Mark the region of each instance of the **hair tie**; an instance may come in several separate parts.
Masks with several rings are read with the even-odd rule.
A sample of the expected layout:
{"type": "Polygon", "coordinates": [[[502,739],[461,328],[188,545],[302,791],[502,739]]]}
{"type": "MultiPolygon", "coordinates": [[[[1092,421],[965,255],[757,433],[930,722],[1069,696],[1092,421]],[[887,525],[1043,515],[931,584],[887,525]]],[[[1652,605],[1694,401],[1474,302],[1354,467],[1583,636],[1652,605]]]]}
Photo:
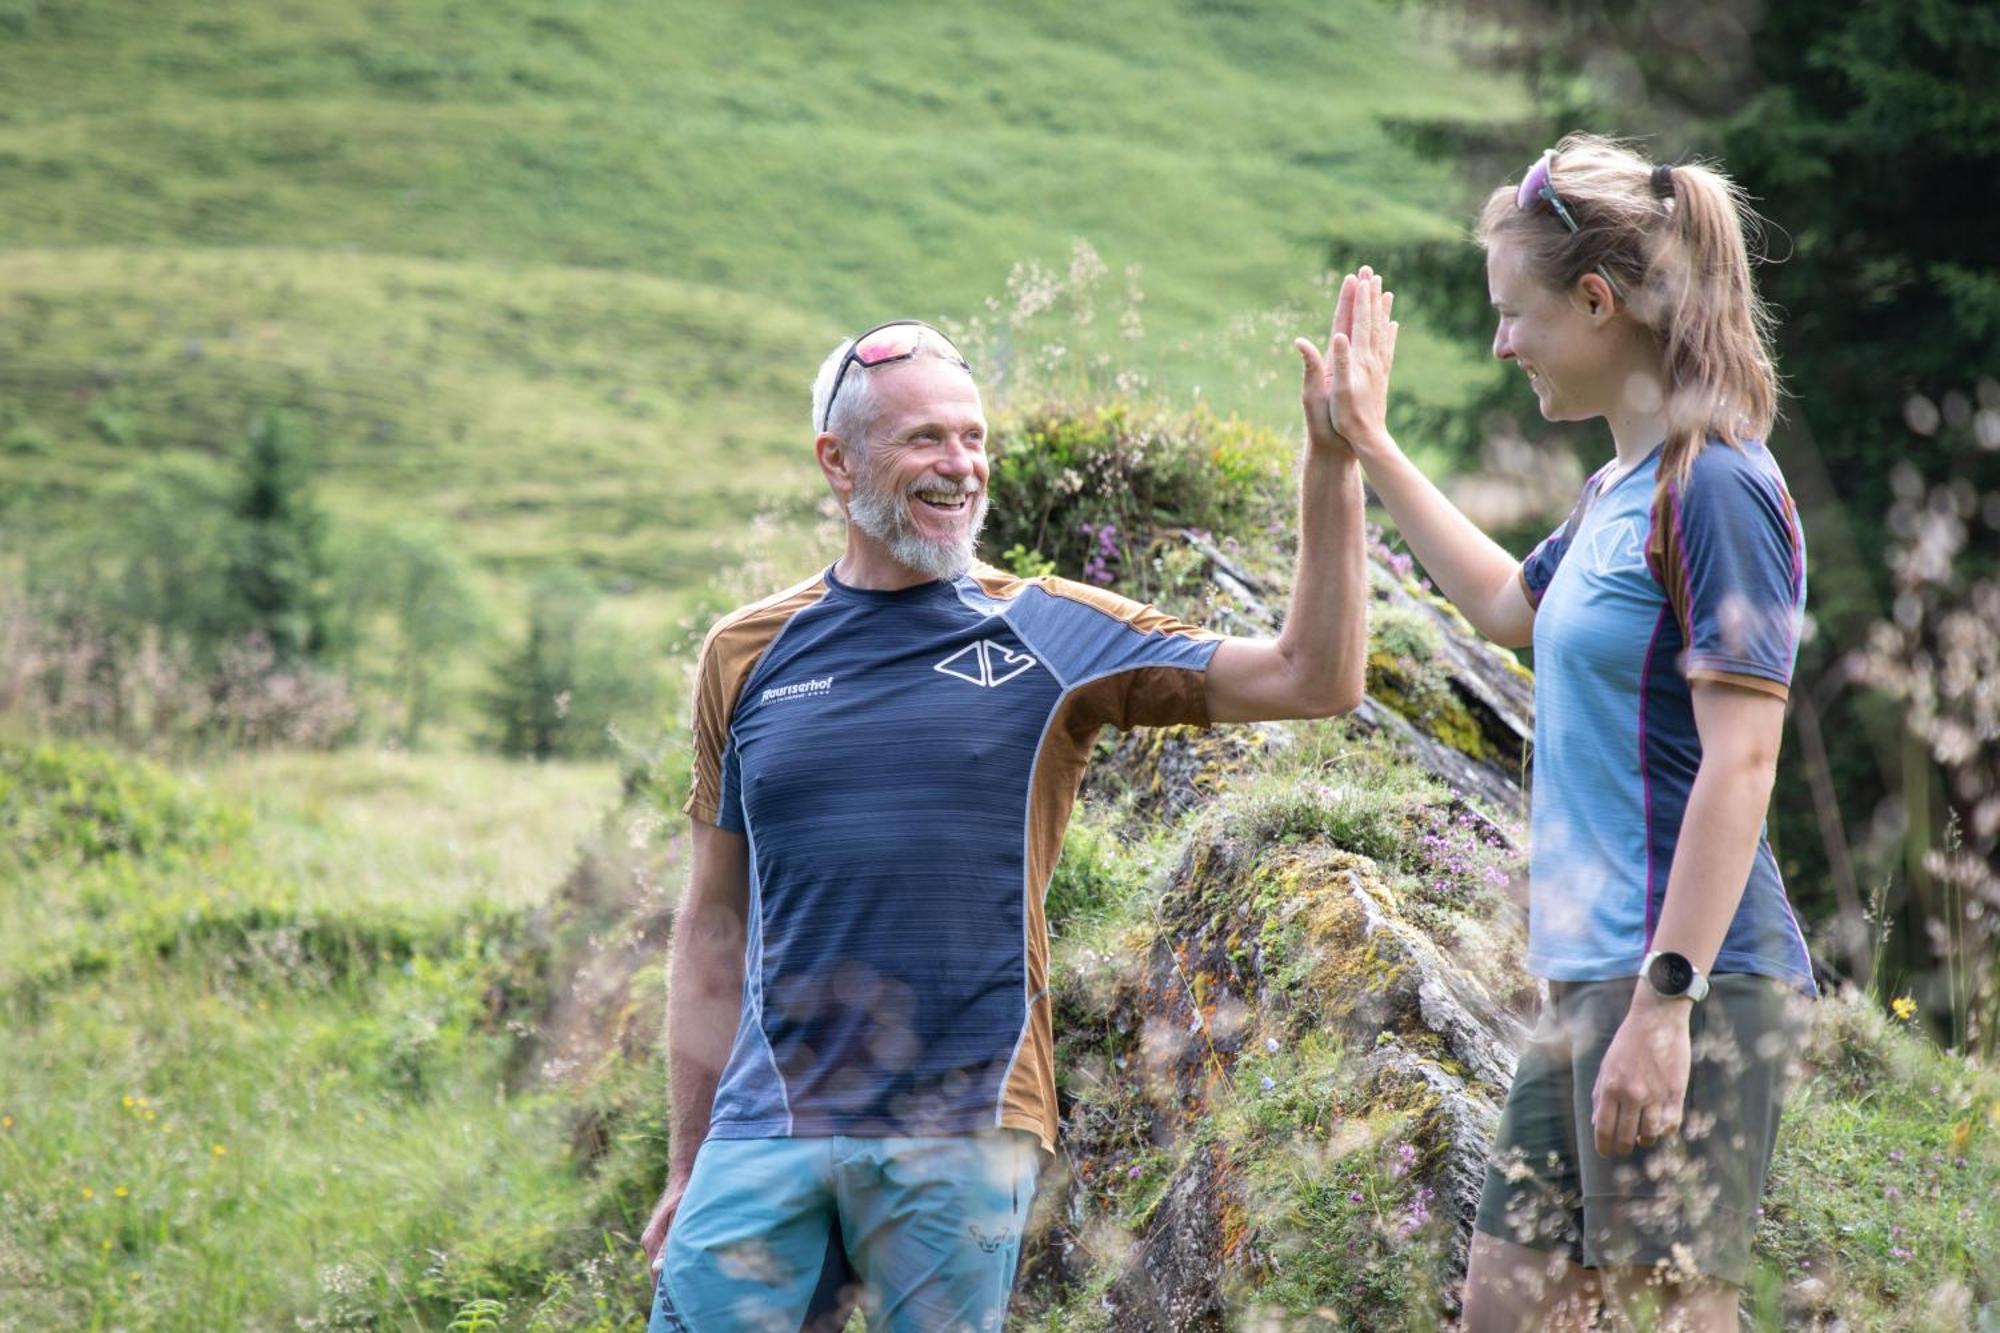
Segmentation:
{"type": "Polygon", "coordinates": [[[1653,167],[1650,179],[1651,191],[1654,196],[1663,199],[1670,199],[1674,197],[1673,168],[1672,164],[1661,164],[1653,167]]]}

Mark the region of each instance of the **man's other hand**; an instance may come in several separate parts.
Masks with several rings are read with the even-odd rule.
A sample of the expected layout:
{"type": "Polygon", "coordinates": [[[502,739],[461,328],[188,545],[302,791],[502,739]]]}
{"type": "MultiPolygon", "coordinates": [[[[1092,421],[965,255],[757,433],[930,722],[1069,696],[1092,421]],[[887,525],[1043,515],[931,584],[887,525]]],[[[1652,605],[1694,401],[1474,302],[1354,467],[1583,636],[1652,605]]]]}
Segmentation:
{"type": "Polygon", "coordinates": [[[665,1245],[672,1221],[687,1187],[687,1179],[670,1179],[640,1239],[656,1280],[662,1269],[665,1245]]]}

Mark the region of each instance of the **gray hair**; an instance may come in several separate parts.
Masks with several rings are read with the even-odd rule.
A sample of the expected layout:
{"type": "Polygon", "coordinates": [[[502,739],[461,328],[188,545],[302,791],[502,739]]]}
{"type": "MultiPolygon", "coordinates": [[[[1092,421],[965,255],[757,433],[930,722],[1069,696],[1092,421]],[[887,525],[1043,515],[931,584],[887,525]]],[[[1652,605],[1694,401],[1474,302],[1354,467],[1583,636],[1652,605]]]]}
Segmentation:
{"type": "MultiPolygon", "coordinates": [[[[821,431],[821,421],[825,421],[824,431],[839,437],[858,454],[865,452],[866,436],[874,417],[873,369],[856,362],[848,366],[830,416],[827,409],[840,369],[856,340],[846,338],[822,361],[812,384],[812,425],[815,435],[821,431]]],[[[918,357],[934,357],[959,364],[960,358],[947,339],[925,325],[918,357]]]]}

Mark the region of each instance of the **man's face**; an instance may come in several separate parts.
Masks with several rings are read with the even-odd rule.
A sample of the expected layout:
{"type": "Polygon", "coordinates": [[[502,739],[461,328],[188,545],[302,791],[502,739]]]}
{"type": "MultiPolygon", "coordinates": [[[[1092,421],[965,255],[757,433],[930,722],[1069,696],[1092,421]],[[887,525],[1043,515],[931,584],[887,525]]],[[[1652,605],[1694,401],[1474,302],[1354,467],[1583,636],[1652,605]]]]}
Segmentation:
{"type": "Polygon", "coordinates": [[[883,545],[898,563],[934,578],[955,578],[970,566],[987,506],[986,422],[976,386],[964,368],[932,356],[878,368],[872,375],[874,414],[849,500],[850,519],[867,535],[883,545]]]}

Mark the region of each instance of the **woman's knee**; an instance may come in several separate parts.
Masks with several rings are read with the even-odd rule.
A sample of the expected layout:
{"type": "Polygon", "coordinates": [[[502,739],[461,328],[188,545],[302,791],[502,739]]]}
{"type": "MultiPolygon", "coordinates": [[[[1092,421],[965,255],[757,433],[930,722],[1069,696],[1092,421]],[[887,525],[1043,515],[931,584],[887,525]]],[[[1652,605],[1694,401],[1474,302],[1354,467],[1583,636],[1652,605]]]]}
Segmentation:
{"type": "Polygon", "coordinates": [[[1474,1231],[1464,1295],[1464,1330],[1468,1333],[1523,1333],[1527,1330],[1581,1330],[1589,1328],[1600,1300],[1595,1271],[1576,1265],[1564,1252],[1540,1250],[1474,1231]]]}

